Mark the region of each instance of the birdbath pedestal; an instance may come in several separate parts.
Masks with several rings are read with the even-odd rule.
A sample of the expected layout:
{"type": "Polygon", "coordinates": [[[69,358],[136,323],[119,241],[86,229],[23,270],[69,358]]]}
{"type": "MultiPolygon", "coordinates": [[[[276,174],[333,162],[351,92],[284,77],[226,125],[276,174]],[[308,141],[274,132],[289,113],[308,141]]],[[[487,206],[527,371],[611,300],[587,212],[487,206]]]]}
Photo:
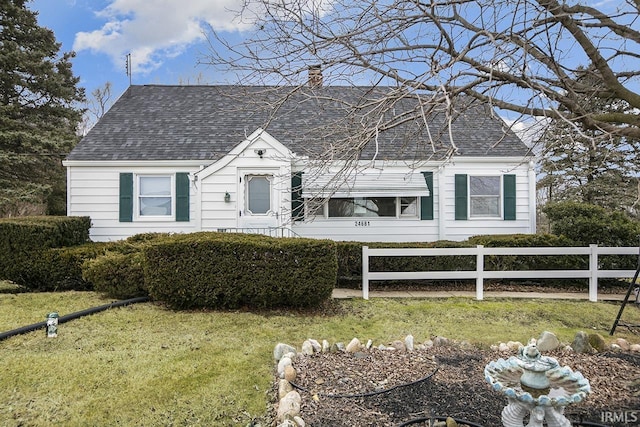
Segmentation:
{"type": "Polygon", "coordinates": [[[589,381],[579,372],[574,372],[568,367],[560,367],[556,359],[541,355],[532,339],[528,345],[520,348],[518,356],[513,356],[506,360],[501,358],[486,365],[484,373],[486,381],[492,386],[493,390],[500,392],[506,396],[508,403],[502,412],[502,422],[504,427],[525,427],[524,422],[525,418],[529,415],[529,421],[526,427],[543,427],[543,421],[549,427],[571,427],[571,423],[564,415],[565,408],[570,404],[581,402],[591,391],[589,381]]]}

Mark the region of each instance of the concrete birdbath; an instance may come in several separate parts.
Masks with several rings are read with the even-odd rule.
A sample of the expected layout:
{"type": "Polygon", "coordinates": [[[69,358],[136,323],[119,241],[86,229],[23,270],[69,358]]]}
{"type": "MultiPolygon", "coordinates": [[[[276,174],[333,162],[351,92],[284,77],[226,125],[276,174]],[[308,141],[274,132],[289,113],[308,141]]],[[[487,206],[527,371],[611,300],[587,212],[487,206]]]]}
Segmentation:
{"type": "Polygon", "coordinates": [[[513,356],[506,360],[501,358],[486,365],[484,373],[486,381],[492,386],[493,390],[500,392],[506,396],[508,403],[502,412],[502,422],[504,427],[524,427],[524,419],[529,415],[529,421],[526,427],[543,427],[543,421],[549,427],[571,427],[571,423],[564,415],[565,407],[571,404],[580,402],[585,399],[591,390],[589,382],[580,372],[573,371],[568,367],[560,367],[556,359],[541,355],[533,340],[528,345],[521,348],[517,357],[513,356]]]}

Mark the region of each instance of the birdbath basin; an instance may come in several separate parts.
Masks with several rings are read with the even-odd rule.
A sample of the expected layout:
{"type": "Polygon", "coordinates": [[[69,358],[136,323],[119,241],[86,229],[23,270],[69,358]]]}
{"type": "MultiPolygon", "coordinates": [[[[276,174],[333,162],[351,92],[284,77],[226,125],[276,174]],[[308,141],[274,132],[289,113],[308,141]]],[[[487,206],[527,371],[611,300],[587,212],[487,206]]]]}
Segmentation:
{"type": "Polygon", "coordinates": [[[556,359],[541,355],[533,341],[526,346],[520,348],[518,356],[513,356],[505,360],[501,358],[486,365],[485,370],[485,378],[495,391],[502,393],[509,402],[502,412],[502,422],[504,427],[524,427],[524,419],[529,415],[529,421],[526,427],[543,427],[543,421],[549,427],[571,427],[571,423],[564,415],[564,410],[568,405],[580,402],[585,399],[591,390],[589,382],[580,372],[574,371],[568,367],[560,367],[556,359]]]}

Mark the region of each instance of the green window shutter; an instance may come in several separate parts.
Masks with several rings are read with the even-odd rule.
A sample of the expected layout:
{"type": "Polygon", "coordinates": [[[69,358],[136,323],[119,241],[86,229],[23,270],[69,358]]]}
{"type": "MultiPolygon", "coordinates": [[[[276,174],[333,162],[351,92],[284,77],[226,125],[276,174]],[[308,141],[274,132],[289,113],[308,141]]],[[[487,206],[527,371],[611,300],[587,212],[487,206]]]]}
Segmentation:
{"type": "Polygon", "coordinates": [[[434,220],[434,205],[433,182],[433,172],[428,171],[422,172],[425,179],[427,187],[429,191],[429,196],[424,196],[420,197],[420,220],[434,220]]]}
{"type": "Polygon", "coordinates": [[[133,218],[133,173],[120,173],[119,182],[119,222],[132,222],[133,218]]]}
{"type": "Polygon", "coordinates": [[[302,176],[303,172],[293,172],[291,179],[291,205],[292,217],[293,221],[297,221],[304,220],[304,201],[302,195],[302,176]]]}
{"type": "Polygon", "coordinates": [[[503,190],[504,220],[516,220],[516,175],[503,175],[503,190]]]}
{"type": "Polygon", "coordinates": [[[176,173],[176,221],[187,222],[190,220],[189,191],[190,187],[189,173],[176,173]]]}
{"type": "Polygon", "coordinates": [[[467,174],[455,174],[455,220],[466,220],[467,218],[468,206],[467,208],[468,201],[467,174]]]}

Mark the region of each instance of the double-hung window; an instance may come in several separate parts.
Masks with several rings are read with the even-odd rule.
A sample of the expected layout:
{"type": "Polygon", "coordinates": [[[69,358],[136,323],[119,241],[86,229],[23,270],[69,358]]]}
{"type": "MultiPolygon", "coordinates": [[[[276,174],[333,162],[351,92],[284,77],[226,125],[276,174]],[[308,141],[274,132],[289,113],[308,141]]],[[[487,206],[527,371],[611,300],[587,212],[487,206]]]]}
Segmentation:
{"type": "Polygon", "coordinates": [[[469,176],[469,185],[470,217],[501,217],[501,212],[500,196],[501,194],[501,176],[469,176]]]}
{"type": "Polygon", "coordinates": [[[173,214],[173,193],[172,176],[152,176],[140,175],[138,178],[138,215],[141,217],[171,217],[173,214]]]}
{"type": "Polygon", "coordinates": [[[190,180],[188,172],[180,172],[169,174],[137,174],[126,172],[119,175],[119,222],[130,222],[138,220],[183,221],[188,222],[190,218],[190,180]]]}
{"type": "Polygon", "coordinates": [[[455,220],[480,219],[484,218],[491,219],[516,220],[516,175],[511,174],[499,175],[477,175],[455,174],[455,220]]]}

